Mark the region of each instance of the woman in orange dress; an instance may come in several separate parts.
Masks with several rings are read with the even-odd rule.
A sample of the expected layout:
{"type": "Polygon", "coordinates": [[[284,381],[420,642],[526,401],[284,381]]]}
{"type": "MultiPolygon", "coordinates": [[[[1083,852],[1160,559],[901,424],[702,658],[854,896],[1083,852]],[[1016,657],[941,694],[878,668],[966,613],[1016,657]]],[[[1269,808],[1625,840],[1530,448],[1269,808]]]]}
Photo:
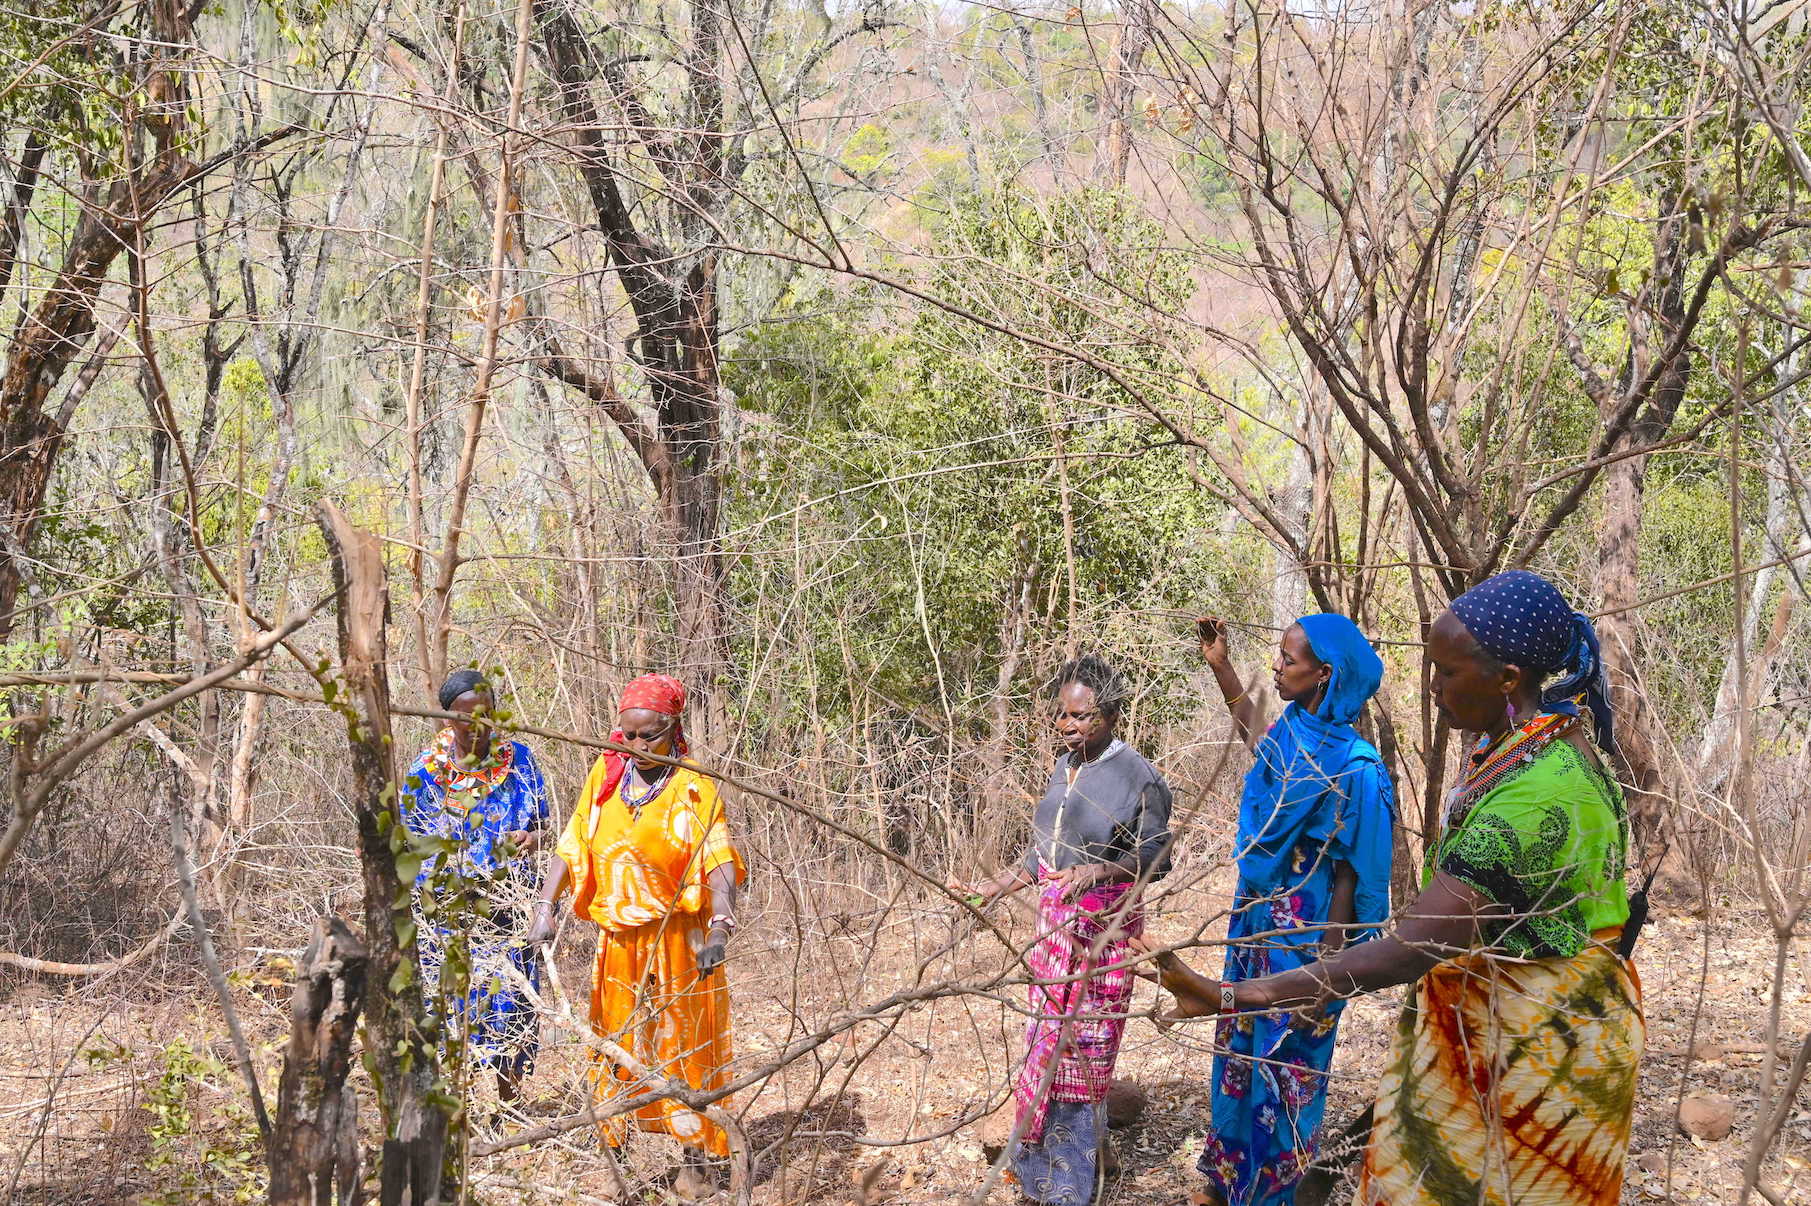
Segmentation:
{"type": "MultiPolygon", "coordinates": [[[[698,1091],[722,1088],[731,1056],[728,990],[720,969],[735,927],[735,903],[746,870],[730,839],[717,783],[683,760],[687,750],[681,720],[687,691],[677,679],[648,674],[630,683],[621,696],[615,741],[635,752],[627,756],[607,751],[596,760],[561,839],[530,929],[531,942],[547,942],[553,935],[556,902],[571,883],[575,915],[599,926],[589,1017],[593,1032],[625,1048],[646,1070],[643,1076],[601,1057],[593,1075],[601,1108],[628,1096],[640,1096],[671,1077],[698,1091]]],[[[727,1134],[701,1112],[673,1098],[653,1098],[631,1111],[638,1129],[673,1135],[687,1152],[673,1187],[687,1197],[710,1190],[710,1164],[728,1155],[727,1134]]],[[[601,1135],[614,1147],[621,1147],[629,1129],[627,1116],[618,1113],[600,1122],[601,1135]]]]}

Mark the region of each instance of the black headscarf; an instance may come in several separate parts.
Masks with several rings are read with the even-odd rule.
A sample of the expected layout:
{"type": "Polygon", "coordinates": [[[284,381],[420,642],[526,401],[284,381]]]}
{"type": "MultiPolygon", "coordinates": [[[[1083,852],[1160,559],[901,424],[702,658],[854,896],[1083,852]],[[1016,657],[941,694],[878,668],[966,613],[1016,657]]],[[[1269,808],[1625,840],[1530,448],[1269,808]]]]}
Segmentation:
{"type": "Polygon", "coordinates": [[[439,689],[438,698],[440,709],[444,711],[451,711],[455,701],[464,694],[474,691],[489,691],[490,687],[483,674],[475,669],[461,669],[450,674],[439,689]]]}

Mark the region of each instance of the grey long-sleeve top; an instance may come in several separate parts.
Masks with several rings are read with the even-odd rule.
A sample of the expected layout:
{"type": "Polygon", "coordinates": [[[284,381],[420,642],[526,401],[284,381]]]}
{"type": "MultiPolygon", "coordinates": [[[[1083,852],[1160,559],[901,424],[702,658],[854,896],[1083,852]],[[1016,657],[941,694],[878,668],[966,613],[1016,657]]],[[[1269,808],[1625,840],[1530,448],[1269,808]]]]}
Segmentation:
{"type": "Polygon", "coordinates": [[[1035,878],[1040,862],[1056,871],[1087,863],[1111,863],[1152,880],[1167,873],[1170,863],[1172,792],[1158,771],[1138,752],[1117,739],[1097,759],[1081,765],[1072,786],[1068,781],[1069,754],[1058,757],[1046,793],[1034,810],[1032,842],[1023,859],[1024,869],[1035,878]]]}

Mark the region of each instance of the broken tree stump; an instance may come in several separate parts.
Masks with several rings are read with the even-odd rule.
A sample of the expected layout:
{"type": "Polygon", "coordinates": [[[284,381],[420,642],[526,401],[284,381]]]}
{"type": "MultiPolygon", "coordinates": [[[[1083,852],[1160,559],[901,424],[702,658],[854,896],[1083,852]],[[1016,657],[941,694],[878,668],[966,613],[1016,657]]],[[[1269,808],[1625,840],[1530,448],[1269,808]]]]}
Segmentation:
{"type": "Polygon", "coordinates": [[[368,968],[368,953],[363,941],[339,918],[317,921],[312,940],[298,965],[291,1002],[291,1030],[279,1087],[277,1113],[267,1151],[270,1174],[269,1202],[277,1206],[347,1206],[356,1201],[360,1185],[356,1095],[347,1080],[368,968]]]}
{"type": "Polygon", "coordinates": [[[436,1206],[457,1192],[448,1180],[460,1171],[448,1164],[449,1111],[434,1095],[438,1055],[429,1035],[422,994],[413,979],[415,948],[401,936],[412,929],[408,888],[412,878],[399,876],[392,836],[401,829],[391,732],[386,633],[389,603],[382,542],[373,534],[358,528],[329,500],[317,504],[317,518],[328,548],[338,598],[339,690],[332,705],[345,721],[353,786],[350,798],[358,829],[358,849],[363,876],[369,965],[366,1013],[372,1076],[385,1125],[378,1200],[382,1206],[436,1206]]]}

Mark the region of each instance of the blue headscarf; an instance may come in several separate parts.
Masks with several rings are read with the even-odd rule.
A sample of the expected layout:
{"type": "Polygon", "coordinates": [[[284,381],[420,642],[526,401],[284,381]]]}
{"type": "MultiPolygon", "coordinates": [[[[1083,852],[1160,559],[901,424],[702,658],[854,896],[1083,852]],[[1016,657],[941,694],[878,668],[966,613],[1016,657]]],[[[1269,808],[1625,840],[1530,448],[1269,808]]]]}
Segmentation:
{"type": "MultiPolygon", "coordinates": [[[[1363,926],[1376,926],[1388,917],[1393,790],[1377,749],[1360,737],[1351,724],[1382,682],[1383,662],[1352,620],[1337,614],[1317,614],[1297,620],[1313,653],[1331,672],[1324,694],[1315,712],[1293,701],[1261,742],[1242,791],[1236,847],[1242,894],[1253,899],[1287,890],[1304,875],[1292,867],[1294,852],[1305,841],[1326,844],[1328,858],[1350,862],[1357,874],[1355,919],[1363,926]]],[[[1368,935],[1368,931],[1357,931],[1351,941],[1368,935]]]]}
{"type": "Polygon", "coordinates": [[[1606,751],[1616,752],[1611,702],[1597,635],[1589,618],[1573,609],[1556,587],[1545,578],[1523,569],[1496,575],[1454,599],[1451,609],[1483,650],[1498,661],[1513,664],[1544,679],[1558,673],[1564,676],[1544,688],[1541,701],[1545,710],[1577,715],[1574,699],[1583,692],[1595,723],[1598,742],[1606,751]]]}

